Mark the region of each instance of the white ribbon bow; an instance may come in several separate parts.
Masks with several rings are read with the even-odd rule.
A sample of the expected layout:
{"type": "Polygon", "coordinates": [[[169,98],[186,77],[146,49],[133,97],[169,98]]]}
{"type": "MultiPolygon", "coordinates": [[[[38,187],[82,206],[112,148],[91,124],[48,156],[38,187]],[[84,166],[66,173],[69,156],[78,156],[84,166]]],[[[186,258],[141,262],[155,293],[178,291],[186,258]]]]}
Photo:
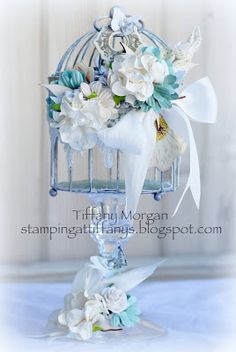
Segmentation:
{"type": "Polygon", "coordinates": [[[188,142],[190,153],[189,174],[187,182],[184,190],[178,203],[173,215],[175,215],[188,189],[190,189],[197,208],[199,208],[200,197],[201,193],[200,174],[199,163],[196,145],[191,125],[189,119],[197,122],[208,123],[215,123],[217,116],[217,98],[213,87],[208,77],[205,77],[188,86],[181,94],[187,98],[176,100],[175,105],[164,117],[169,125],[173,129],[188,142]],[[181,120],[185,123],[185,132],[182,127],[181,120]],[[187,131],[187,141],[186,139],[186,129],[187,131]]]}
{"type": "MultiPolygon", "coordinates": [[[[132,111],[125,115],[114,127],[104,130],[97,135],[107,146],[119,149],[124,152],[125,162],[126,207],[126,212],[136,212],[139,199],[156,142],[156,132],[154,126],[154,122],[158,115],[151,110],[147,113],[136,111],[132,111]]],[[[217,110],[217,101],[215,93],[209,78],[205,77],[188,86],[181,94],[186,97],[184,99],[176,100],[172,108],[168,110],[164,110],[162,113],[170,128],[184,140],[189,144],[190,152],[190,168],[187,183],[173,215],[175,215],[181,203],[186,192],[190,188],[197,207],[199,207],[200,195],[200,176],[198,156],[194,137],[191,125],[189,119],[197,122],[212,123],[216,122],[217,110]]]]}

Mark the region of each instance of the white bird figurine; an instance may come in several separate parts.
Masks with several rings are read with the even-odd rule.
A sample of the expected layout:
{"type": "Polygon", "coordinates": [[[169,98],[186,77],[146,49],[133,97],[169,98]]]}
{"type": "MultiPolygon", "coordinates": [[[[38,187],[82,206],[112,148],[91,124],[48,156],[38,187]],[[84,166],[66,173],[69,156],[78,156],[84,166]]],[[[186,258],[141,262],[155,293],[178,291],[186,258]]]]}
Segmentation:
{"type": "Polygon", "coordinates": [[[193,61],[192,60],[193,56],[198,49],[201,43],[201,36],[200,29],[199,27],[195,27],[192,33],[186,42],[180,42],[178,43],[172,48],[166,52],[165,56],[170,58],[172,62],[175,71],[184,71],[185,73],[195,66],[196,66],[196,64],[191,62],[193,61]]]}

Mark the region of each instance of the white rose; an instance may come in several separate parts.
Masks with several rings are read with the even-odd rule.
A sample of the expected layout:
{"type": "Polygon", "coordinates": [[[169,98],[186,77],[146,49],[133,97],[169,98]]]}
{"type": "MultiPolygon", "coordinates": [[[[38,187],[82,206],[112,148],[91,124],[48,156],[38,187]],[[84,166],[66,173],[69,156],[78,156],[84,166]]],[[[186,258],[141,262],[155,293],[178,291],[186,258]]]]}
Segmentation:
{"type": "Polygon", "coordinates": [[[128,302],[127,297],[125,292],[120,289],[119,289],[114,286],[110,287],[108,287],[103,289],[102,291],[102,295],[104,299],[105,303],[107,309],[115,313],[119,313],[123,311],[128,308],[128,302]]]}
{"type": "Polygon", "coordinates": [[[153,83],[162,83],[166,74],[168,73],[167,65],[163,62],[158,62],[155,56],[149,53],[144,53],[139,49],[135,52],[129,51],[124,54],[115,56],[114,61],[112,65],[112,71],[109,77],[109,83],[113,93],[119,96],[128,96],[130,101],[130,96],[133,96],[140,101],[145,101],[152,96],[154,90],[153,83]]]}

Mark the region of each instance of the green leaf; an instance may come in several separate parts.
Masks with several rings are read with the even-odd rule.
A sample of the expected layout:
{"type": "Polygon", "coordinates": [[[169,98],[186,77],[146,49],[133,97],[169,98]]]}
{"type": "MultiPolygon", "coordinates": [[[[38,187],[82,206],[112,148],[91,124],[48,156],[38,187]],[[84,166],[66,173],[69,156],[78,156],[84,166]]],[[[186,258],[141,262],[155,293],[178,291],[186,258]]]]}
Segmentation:
{"type": "Polygon", "coordinates": [[[121,102],[125,100],[125,96],[120,96],[114,95],[113,97],[114,103],[115,101],[116,106],[120,104],[121,102]]]}
{"type": "Polygon", "coordinates": [[[52,107],[53,110],[59,112],[61,112],[61,104],[57,103],[58,104],[53,104],[52,107]]]}
{"type": "Polygon", "coordinates": [[[93,325],[93,327],[92,331],[95,332],[103,330],[103,328],[102,327],[97,325],[93,325]]]}
{"type": "Polygon", "coordinates": [[[96,92],[92,92],[87,98],[89,99],[93,99],[97,97],[97,93],[96,92]]]}

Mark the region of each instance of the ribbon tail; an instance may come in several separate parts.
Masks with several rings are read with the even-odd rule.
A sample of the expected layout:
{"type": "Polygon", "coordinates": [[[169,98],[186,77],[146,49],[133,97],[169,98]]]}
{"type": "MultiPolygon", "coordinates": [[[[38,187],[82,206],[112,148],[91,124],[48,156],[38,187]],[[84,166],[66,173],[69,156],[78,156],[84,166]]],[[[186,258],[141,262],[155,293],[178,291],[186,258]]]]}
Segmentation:
{"type": "Polygon", "coordinates": [[[187,130],[188,140],[190,152],[190,169],[188,179],[184,190],[173,214],[173,216],[176,214],[185,195],[188,189],[190,189],[197,208],[199,208],[201,190],[200,179],[200,172],[198,155],[195,141],[191,125],[188,117],[183,110],[176,106],[173,106],[173,114],[176,114],[176,118],[179,117],[185,122],[185,126],[187,130]]]}
{"type": "Polygon", "coordinates": [[[177,105],[177,110],[184,121],[187,128],[190,153],[190,168],[188,180],[184,190],[175,210],[173,216],[176,214],[187,190],[190,188],[192,195],[198,209],[199,207],[201,190],[200,177],[199,163],[197,149],[191,125],[189,121],[189,118],[196,122],[211,123],[215,123],[217,115],[217,98],[213,87],[208,77],[205,77],[193,83],[184,89],[182,93],[186,99],[176,100],[175,105],[177,105]]]}
{"type": "Polygon", "coordinates": [[[190,169],[188,179],[184,190],[173,214],[173,216],[176,214],[183,199],[189,187],[197,207],[199,208],[201,188],[200,183],[200,175],[198,155],[195,141],[191,125],[189,119],[197,122],[210,123],[216,122],[217,112],[217,98],[213,87],[208,77],[204,77],[185,88],[182,93],[185,97],[184,99],[176,100],[174,105],[170,112],[166,112],[166,116],[167,122],[173,130],[179,134],[189,143],[190,153],[190,169]],[[180,121],[179,117],[181,117],[182,122],[180,121]]]}
{"type": "Polygon", "coordinates": [[[176,208],[174,212],[175,215],[188,189],[189,188],[190,188],[193,198],[198,209],[199,207],[201,190],[200,177],[200,172],[198,155],[195,141],[191,125],[187,116],[184,112],[180,110],[180,114],[184,121],[185,121],[188,132],[189,139],[190,159],[190,168],[188,180],[184,191],[176,208]]]}
{"type": "MultiPolygon", "coordinates": [[[[156,118],[156,114],[151,110],[142,116],[142,133],[144,137],[141,153],[136,155],[128,153],[124,153],[125,165],[125,178],[126,200],[126,209],[125,207],[126,214],[133,214],[136,212],[139,200],[142,190],[153,152],[155,147],[156,139],[156,134],[154,126],[154,122],[156,118]]],[[[136,114],[140,114],[137,111],[136,114]]]]}
{"type": "Polygon", "coordinates": [[[174,211],[172,215],[173,216],[175,216],[181,204],[186,193],[190,186],[189,183],[189,178],[187,182],[187,183],[183,192],[180,198],[174,211]]]}
{"type": "Polygon", "coordinates": [[[68,332],[62,331],[53,331],[55,332],[50,332],[42,334],[36,335],[27,335],[27,338],[44,339],[42,338],[56,338],[62,336],[66,336],[68,332]]]}
{"type": "Polygon", "coordinates": [[[112,280],[112,282],[117,288],[121,289],[126,292],[129,291],[137,286],[144,281],[154,273],[158,266],[159,267],[164,261],[165,263],[165,258],[164,260],[140,267],[133,268],[123,272],[117,275],[114,275],[111,280],[111,278],[104,278],[103,283],[104,286],[111,283],[112,280]]]}
{"type": "Polygon", "coordinates": [[[157,336],[163,336],[166,332],[166,330],[159,325],[157,324],[144,319],[140,319],[139,324],[147,328],[152,329],[157,333],[157,336]]]}

